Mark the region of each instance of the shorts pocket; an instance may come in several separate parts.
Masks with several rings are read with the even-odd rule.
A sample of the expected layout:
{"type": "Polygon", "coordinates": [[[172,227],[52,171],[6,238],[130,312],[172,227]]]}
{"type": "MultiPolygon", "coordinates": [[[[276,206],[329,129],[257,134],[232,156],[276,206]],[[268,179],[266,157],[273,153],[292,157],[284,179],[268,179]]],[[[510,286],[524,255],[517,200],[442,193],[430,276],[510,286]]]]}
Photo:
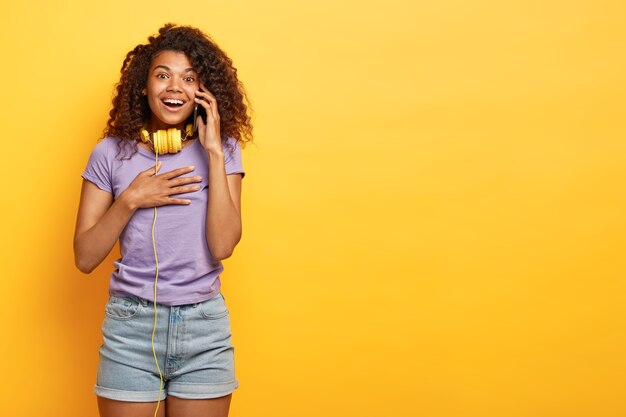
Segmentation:
{"type": "Polygon", "coordinates": [[[131,320],[138,312],[141,304],[137,298],[130,296],[125,297],[121,296],[115,296],[111,295],[105,307],[105,313],[107,317],[117,320],[131,320]]]}
{"type": "Polygon", "coordinates": [[[228,315],[228,310],[225,303],[225,299],[220,292],[219,294],[206,301],[200,303],[200,309],[202,316],[206,319],[218,319],[228,315]]]}

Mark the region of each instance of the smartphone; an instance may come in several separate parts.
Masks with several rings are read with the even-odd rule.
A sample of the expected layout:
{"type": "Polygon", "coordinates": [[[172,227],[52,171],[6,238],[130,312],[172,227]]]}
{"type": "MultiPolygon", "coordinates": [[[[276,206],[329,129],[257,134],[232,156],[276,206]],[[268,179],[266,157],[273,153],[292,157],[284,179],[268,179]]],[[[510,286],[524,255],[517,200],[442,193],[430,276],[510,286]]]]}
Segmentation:
{"type": "Polygon", "coordinates": [[[206,125],[207,121],[206,111],[204,107],[198,104],[196,104],[194,108],[193,121],[193,126],[192,124],[194,135],[197,131],[197,118],[198,116],[202,117],[202,120],[206,125]]]}

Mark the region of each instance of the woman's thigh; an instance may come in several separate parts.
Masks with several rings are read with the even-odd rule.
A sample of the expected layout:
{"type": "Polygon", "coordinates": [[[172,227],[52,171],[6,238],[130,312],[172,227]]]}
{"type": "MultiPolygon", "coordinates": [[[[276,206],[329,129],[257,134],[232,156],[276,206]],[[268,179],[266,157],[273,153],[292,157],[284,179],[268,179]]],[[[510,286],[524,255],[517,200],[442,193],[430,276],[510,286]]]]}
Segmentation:
{"type": "Polygon", "coordinates": [[[229,409],[231,401],[232,394],[218,398],[204,399],[183,399],[172,396],[169,396],[166,401],[166,417],[227,417],[229,413],[229,409]]]}
{"type": "MultiPolygon", "coordinates": [[[[157,406],[157,402],[126,402],[109,399],[98,396],[97,398],[100,417],[154,417],[157,406]]],[[[157,417],[166,417],[166,402],[170,400],[165,400],[160,403],[157,417]]]]}

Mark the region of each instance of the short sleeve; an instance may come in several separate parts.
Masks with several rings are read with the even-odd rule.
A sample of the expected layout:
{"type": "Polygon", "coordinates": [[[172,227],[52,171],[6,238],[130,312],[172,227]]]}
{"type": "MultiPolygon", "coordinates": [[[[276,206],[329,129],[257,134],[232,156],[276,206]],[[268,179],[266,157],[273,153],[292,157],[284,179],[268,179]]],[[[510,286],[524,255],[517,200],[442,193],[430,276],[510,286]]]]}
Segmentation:
{"type": "Polygon", "coordinates": [[[113,194],[112,185],[111,161],[109,161],[109,141],[105,138],[95,146],[90,156],[86,167],[81,177],[93,183],[101,189],[113,194]]]}
{"type": "Polygon", "coordinates": [[[225,167],[226,175],[235,174],[239,173],[242,174],[242,178],[245,177],[245,172],[243,168],[242,161],[241,151],[239,143],[233,137],[229,137],[227,141],[226,146],[223,147],[225,156],[225,167]]]}

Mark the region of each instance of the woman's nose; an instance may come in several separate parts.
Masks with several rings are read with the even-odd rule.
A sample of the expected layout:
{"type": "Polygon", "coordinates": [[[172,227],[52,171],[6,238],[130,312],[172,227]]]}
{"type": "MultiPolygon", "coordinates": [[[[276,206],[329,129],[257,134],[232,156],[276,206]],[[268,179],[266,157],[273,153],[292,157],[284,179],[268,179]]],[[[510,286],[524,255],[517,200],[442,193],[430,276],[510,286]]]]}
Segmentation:
{"type": "Polygon", "coordinates": [[[168,91],[182,91],[182,89],[181,85],[182,81],[176,77],[171,77],[169,80],[168,87],[168,91]]]}

